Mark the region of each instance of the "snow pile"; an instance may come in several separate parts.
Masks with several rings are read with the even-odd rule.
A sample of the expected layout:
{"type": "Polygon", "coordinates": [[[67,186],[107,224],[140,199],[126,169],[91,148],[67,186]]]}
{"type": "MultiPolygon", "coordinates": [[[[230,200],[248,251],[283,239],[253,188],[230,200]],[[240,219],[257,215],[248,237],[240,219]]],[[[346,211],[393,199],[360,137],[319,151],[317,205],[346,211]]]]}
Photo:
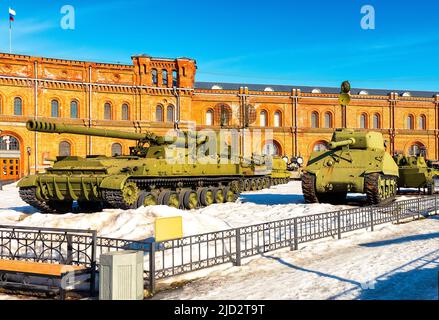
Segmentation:
{"type": "Polygon", "coordinates": [[[300,182],[296,181],[285,185],[279,185],[263,191],[244,193],[236,203],[217,204],[204,208],[188,211],[162,206],[144,207],[134,210],[107,209],[102,212],[90,214],[76,214],[72,213],[61,215],[42,214],[22,201],[19,197],[17,188],[13,185],[4,186],[4,191],[0,191],[0,224],[7,225],[30,226],[58,228],[84,229],[97,230],[99,236],[138,240],[146,239],[153,236],[153,223],[157,217],[182,216],[185,236],[228,229],[237,227],[288,218],[306,214],[312,214],[348,208],[350,206],[335,206],[328,204],[304,204],[300,182]]]}

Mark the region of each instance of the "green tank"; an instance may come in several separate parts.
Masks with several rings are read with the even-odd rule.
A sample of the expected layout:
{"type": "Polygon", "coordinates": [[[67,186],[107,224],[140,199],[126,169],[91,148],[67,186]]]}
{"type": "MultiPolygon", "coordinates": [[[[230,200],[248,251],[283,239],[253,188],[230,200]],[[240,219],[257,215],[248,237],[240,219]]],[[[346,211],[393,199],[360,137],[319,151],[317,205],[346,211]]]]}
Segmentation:
{"type": "Polygon", "coordinates": [[[255,191],[265,189],[275,185],[288,183],[290,175],[289,171],[287,169],[287,164],[280,156],[269,156],[253,154],[251,158],[247,159],[247,158],[242,159],[241,164],[243,174],[243,178],[241,186],[241,191],[255,191]]]}
{"type": "Polygon", "coordinates": [[[378,132],[356,131],[349,129],[336,129],[329,144],[329,150],[312,153],[302,176],[302,188],[306,203],[316,203],[320,202],[341,203],[345,201],[347,193],[366,193],[368,204],[374,205],[389,201],[397,194],[398,167],[392,157],[387,153],[382,134],[378,132]]]}
{"type": "Polygon", "coordinates": [[[126,209],[135,208],[145,205],[161,204],[184,209],[191,209],[216,203],[235,201],[239,195],[244,171],[239,163],[220,163],[219,156],[197,157],[197,150],[207,142],[208,137],[184,131],[177,137],[162,137],[150,132],[142,133],[134,133],[77,126],[70,126],[59,123],[29,120],[26,125],[28,130],[49,133],[63,133],[135,140],[137,145],[130,148],[130,155],[109,157],[99,155],[83,157],[74,156],[58,157],[53,166],[44,172],[24,177],[18,184],[20,196],[27,203],[43,212],[52,213],[64,213],[72,211],[72,204],[76,201],[81,212],[94,212],[106,207],[126,209]]]}
{"type": "Polygon", "coordinates": [[[413,156],[405,156],[402,154],[394,155],[394,159],[397,164],[399,168],[399,176],[398,187],[412,188],[416,188],[420,189],[422,188],[427,189],[428,194],[432,194],[439,191],[439,170],[436,169],[426,161],[425,157],[421,155],[413,156]]]}

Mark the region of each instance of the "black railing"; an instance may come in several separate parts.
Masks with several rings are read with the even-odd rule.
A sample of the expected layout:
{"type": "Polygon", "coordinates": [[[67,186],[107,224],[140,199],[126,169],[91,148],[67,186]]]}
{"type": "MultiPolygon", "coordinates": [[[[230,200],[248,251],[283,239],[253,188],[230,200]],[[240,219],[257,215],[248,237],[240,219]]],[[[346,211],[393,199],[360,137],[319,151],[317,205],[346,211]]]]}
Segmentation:
{"type": "Polygon", "coordinates": [[[163,279],[228,263],[232,263],[239,266],[242,259],[282,248],[297,250],[300,244],[328,237],[340,239],[343,233],[364,229],[373,230],[376,225],[393,222],[398,223],[409,218],[416,219],[437,214],[438,197],[432,196],[395,202],[387,206],[362,207],[332,212],[302,216],[232,229],[184,237],[180,239],[159,242],[138,241],[98,237],[94,231],[53,229],[0,226],[0,259],[20,259],[91,266],[100,255],[111,251],[130,250],[139,250],[144,252],[144,272],[145,284],[153,293],[157,280],[163,279]]]}

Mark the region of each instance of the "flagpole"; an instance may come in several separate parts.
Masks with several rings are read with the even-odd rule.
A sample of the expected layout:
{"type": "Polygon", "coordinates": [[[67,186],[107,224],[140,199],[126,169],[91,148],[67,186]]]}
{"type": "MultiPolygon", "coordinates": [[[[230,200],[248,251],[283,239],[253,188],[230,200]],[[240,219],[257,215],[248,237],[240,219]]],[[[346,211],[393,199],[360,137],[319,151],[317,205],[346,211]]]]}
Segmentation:
{"type": "Polygon", "coordinates": [[[9,20],[9,25],[10,23],[9,30],[9,53],[12,54],[12,22],[10,18],[9,20]]]}

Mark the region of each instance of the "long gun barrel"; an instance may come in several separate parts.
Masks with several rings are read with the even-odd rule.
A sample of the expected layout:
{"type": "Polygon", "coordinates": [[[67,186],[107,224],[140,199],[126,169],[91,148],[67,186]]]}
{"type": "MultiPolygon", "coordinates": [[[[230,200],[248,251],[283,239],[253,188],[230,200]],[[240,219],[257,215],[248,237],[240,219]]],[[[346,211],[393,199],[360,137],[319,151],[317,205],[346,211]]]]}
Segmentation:
{"type": "Polygon", "coordinates": [[[336,142],[333,141],[329,143],[329,149],[333,150],[339,147],[348,146],[356,143],[354,138],[349,138],[349,139],[336,142]]]}
{"type": "MultiPolygon", "coordinates": [[[[60,134],[65,133],[81,135],[93,136],[140,141],[156,145],[171,144],[175,143],[179,144],[187,142],[184,137],[158,136],[151,132],[142,133],[126,132],[115,130],[91,128],[80,126],[75,126],[67,125],[63,123],[59,123],[43,121],[29,120],[26,124],[26,128],[31,131],[50,133],[56,133],[60,134]]],[[[207,136],[200,136],[195,140],[197,145],[201,145],[207,141],[207,136]]],[[[195,137],[192,133],[191,138],[195,137]]]]}

